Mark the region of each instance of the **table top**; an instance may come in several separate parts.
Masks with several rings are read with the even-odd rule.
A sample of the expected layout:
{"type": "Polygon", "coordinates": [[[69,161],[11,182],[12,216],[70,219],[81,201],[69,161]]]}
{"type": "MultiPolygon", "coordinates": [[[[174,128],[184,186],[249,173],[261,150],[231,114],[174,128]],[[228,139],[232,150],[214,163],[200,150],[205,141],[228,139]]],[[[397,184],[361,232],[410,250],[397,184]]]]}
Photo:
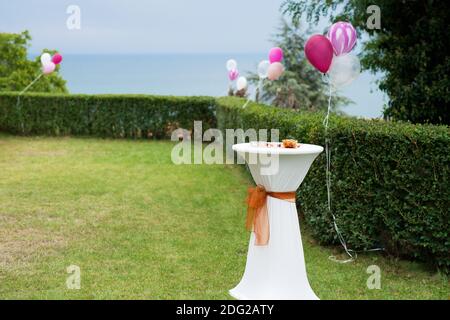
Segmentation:
{"type": "Polygon", "coordinates": [[[267,147],[263,146],[258,146],[251,143],[239,143],[241,144],[236,144],[231,147],[237,152],[245,153],[262,154],[272,154],[289,155],[312,154],[319,154],[324,150],[322,146],[300,143],[300,146],[296,148],[267,147]]]}

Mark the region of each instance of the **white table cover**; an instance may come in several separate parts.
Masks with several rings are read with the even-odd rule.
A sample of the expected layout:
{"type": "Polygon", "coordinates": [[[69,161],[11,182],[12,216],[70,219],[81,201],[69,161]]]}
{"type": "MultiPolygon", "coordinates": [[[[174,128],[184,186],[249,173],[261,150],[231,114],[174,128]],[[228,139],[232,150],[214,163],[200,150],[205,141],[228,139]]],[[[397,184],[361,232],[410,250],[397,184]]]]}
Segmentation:
{"type": "MultiPolygon", "coordinates": [[[[255,246],[255,234],[251,233],[246,265],[243,277],[238,285],[229,291],[232,296],[237,299],[274,299],[317,300],[318,298],[310,287],[306,273],[303,249],[297,212],[295,204],[268,196],[267,201],[270,230],[270,238],[267,246],[255,246]]],[[[247,143],[233,145],[233,150],[245,158],[248,164],[255,183],[264,186],[267,191],[278,192],[288,192],[297,190],[307,173],[315,158],[323,151],[323,147],[314,145],[302,144],[299,148],[293,149],[260,147],[247,143]],[[265,176],[261,171],[261,162],[256,155],[269,153],[273,155],[278,155],[279,167],[277,172],[265,176]],[[256,158],[253,164],[248,163],[249,155],[256,158]]]]}

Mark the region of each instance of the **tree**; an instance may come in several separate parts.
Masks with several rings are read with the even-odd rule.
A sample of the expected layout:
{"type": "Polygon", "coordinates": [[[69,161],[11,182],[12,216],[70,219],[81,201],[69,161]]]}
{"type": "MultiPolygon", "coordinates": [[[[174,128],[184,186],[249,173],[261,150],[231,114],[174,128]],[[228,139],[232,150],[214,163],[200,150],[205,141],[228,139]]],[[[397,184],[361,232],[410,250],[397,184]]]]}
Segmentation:
{"type": "Polygon", "coordinates": [[[450,9],[448,1],[430,0],[415,0],[403,1],[381,0],[374,1],[362,0],[329,0],[325,1],[287,0],[283,5],[284,12],[292,15],[293,20],[298,21],[303,15],[311,23],[315,23],[323,16],[328,17],[330,21],[345,20],[350,21],[361,32],[369,34],[369,40],[365,41],[362,56],[363,67],[374,72],[381,71],[386,75],[379,83],[379,87],[388,94],[390,100],[384,111],[385,116],[393,119],[410,121],[416,123],[423,123],[450,124],[450,50],[449,46],[450,32],[450,9]],[[368,7],[374,4],[380,8],[381,18],[381,29],[368,29],[366,23],[371,14],[366,12],[368,7]]]}
{"type": "MultiPolygon", "coordinates": [[[[27,59],[27,50],[28,44],[31,38],[27,30],[19,34],[0,33],[0,91],[21,91],[37,77],[41,72],[40,56],[33,61],[27,59]]],[[[57,72],[54,72],[41,78],[29,88],[28,92],[46,92],[67,93],[66,83],[57,72]]],[[[50,53],[54,53],[56,51],[48,50],[43,50],[50,53]]],[[[60,69],[58,65],[56,70],[60,69]]]]}
{"type": "MultiPolygon", "coordinates": [[[[328,86],[324,81],[321,74],[314,69],[305,59],[303,50],[305,41],[305,36],[306,32],[300,28],[300,24],[297,22],[290,24],[283,20],[278,32],[274,37],[274,44],[283,49],[284,55],[283,63],[286,70],[282,77],[276,81],[265,80],[263,84],[261,97],[263,101],[281,107],[298,109],[304,111],[311,111],[326,110],[328,106],[328,86]]],[[[339,106],[350,103],[350,100],[336,95],[333,99],[333,111],[337,110],[339,106]]],[[[251,74],[248,79],[253,83],[258,84],[259,78],[257,74],[251,74]]]]}

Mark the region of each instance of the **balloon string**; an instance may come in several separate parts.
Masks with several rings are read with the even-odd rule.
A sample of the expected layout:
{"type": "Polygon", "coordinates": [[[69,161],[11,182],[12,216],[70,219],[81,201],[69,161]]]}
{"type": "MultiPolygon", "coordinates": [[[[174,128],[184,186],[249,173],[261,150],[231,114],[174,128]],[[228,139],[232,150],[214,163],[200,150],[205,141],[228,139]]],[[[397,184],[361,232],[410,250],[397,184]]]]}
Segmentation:
{"type": "MultiPolygon", "coordinates": [[[[342,263],[346,263],[351,262],[357,259],[357,251],[348,248],[347,243],[340,230],[338,226],[336,217],[332,210],[332,205],[331,189],[332,185],[331,174],[331,158],[330,139],[328,135],[329,120],[331,108],[332,96],[332,85],[328,75],[326,75],[326,80],[328,83],[329,88],[328,97],[328,106],[326,116],[323,121],[323,123],[325,130],[325,143],[326,165],[326,178],[328,210],[331,215],[333,219],[333,225],[339,240],[342,246],[349,257],[349,259],[341,260],[332,255],[328,258],[335,262],[342,263]]],[[[361,252],[381,251],[385,248],[374,248],[372,249],[367,249],[361,252]]]]}
{"type": "Polygon", "coordinates": [[[327,74],[326,80],[327,79],[329,89],[328,96],[328,106],[326,116],[323,121],[323,123],[325,130],[325,144],[326,166],[326,175],[327,197],[327,208],[333,219],[333,224],[339,240],[345,251],[349,257],[349,259],[343,260],[339,260],[334,256],[330,256],[329,259],[336,262],[342,263],[346,263],[354,261],[357,257],[356,252],[348,248],[345,239],[340,231],[336,221],[336,218],[332,210],[332,206],[331,189],[332,185],[331,174],[331,160],[330,139],[328,135],[329,120],[331,108],[332,96],[332,86],[329,78],[327,74]]]}
{"type": "MultiPolygon", "coordinates": [[[[17,111],[20,112],[20,99],[23,94],[37,81],[43,76],[43,73],[41,73],[27,86],[20,92],[19,93],[17,98],[16,107],[17,111]]],[[[20,115],[20,124],[22,131],[23,133],[24,131],[24,124],[22,119],[22,115],[20,115]]]]}
{"type": "Polygon", "coordinates": [[[38,74],[40,75],[34,79],[28,86],[19,93],[19,95],[21,95],[26,91],[38,80],[43,76],[43,73],[40,73],[42,74],[38,74]]]}
{"type": "Polygon", "coordinates": [[[262,91],[263,85],[263,80],[260,76],[258,83],[255,93],[255,102],[259,102],[261,98],[262,91]]]}
{"type": "MultiPolygon", "coordinates": [[[[264,81],[260,78],[258,82],[258,84],[255,90],[255,102],[258,102],[257,99],[256,99],[259,94],[260,96],[260,89],[262,86],[262,81],[264,81]]],[[[246,107],[251,100],[251,94],[249,94],[247,100],[243,106],[242,107],[242,108],[246,108],[246,107]]]]}
{"type": "Polygon", "coordinates": [[[38,76],[26,87],[18,94],[18,98],[16,106],[17,104],[18,106],[20,99],[21,95],[22,95],[37,81],[42,77],[43,73],[40,73],[42,74],[38,74],[40,75],[38,76]]]}
{"type": "Polygon", "coordinates": [[[242,107],[242,108],[246,108],[246,107],[251,100],[250,97],[249,97],[245,103],[242,107]]]}

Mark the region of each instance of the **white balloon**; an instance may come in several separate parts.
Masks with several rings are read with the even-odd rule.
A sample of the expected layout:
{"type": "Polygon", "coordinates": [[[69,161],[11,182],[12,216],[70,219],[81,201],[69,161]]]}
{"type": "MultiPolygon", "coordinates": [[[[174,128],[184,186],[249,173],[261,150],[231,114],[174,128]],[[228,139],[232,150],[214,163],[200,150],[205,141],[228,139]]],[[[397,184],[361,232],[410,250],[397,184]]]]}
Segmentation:
{"type": "Polygon", "coordinates": [[[235,70],[237,69],[237,64],[236,60],[232,59],[231,59],[227,61],[226,66],[226,67],[228,71],[235,70]]]}
{"type": "Polygon", "coordinates": [[[248,82],[247,84],[247,80],[246,78],[241,76],[241,77],[238,78],[236,86],[237,86],[237,90],[242,90],[247,88],[248,82]]]}
{"type": "Polygon", "coordinates": [[[344,54],[346,55],[334,56],[332,63],[328,72],[332,86],[336,89],[338,89],[350,84],[352,82],[358,77],[361,71],[361,67],[359,58],[352,54],[344,54]]]}
{"type": "Polygon", "coordinates": [[[51,63],[51,55],[48,53],[43,53],[40,58],[41,64],[44,65],[49,63],[50,61],[51,63]]]}
{"type": "Polygon", "coordinates": [[[257,71],[260,79],[264,79],[267,78],[268,74],[268,70],[270,65],[270,61],[266,60],[264,60],[259,63],[257,71]]]}

